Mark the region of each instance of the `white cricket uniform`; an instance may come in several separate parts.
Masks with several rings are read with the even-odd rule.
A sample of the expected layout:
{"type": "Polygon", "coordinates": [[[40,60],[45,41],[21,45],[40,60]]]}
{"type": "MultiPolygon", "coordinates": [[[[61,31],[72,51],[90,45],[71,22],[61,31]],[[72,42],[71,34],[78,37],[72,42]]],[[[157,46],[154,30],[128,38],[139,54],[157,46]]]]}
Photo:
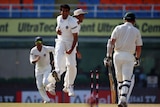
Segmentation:
{"type": "Polygon", "coordinates": [[[138,29],[134,27],[131,23],[127,22],[121,25],[118,25],[113,31],[111,37],[111,39],[116,39],[116,41],[114,51],[114,56],[113,56],[115,67],[116,72],[118,81],[129,80],[130,80],[133,73],[134,62],[135,58],[133,54],[135,53],[136,47],[137,46],[142,46],[142,42],[141,35],[138,29]],[[126,74],[126,77],[123,77],[122,79],[122,74],[126,74]],[[122,64],[124,65],[122,68],[122,64]],[[125,63],[127,64],[124,64],[125,63]]]}
{"type": "Polygon", "coordinates": [[[68,16],[67,19],[64,20],[62,17],[62,15],[59,15],[57,18],[57,25],[56,30],[60,29],[62,33],[61,35],[57,35],[57,39],[55,39],[56,44],[55,47],[55,54],[54,58],[55,64],[55,68],[56,72],[60,72],[62,74],[66,69],[66,64],[67,66],[68,76],[69,80],[68,78],[68,82],[71,86],[72,83],[73,85],[77,74],[76,61],[76,45],[75,47],[71,54],[66,54],[66,51],[70,49],[71,49],[71,48],[73,41],[73,37],[72,33],[78,33],[78,27],[77,27],[78,25],[76,21],[74,20],[72,16],[68,16]]]}
{"type": "Polygon", "coordinates": [[[36,46],[31,49],[30,54],[30,63],[32,63],[32,61],[37,57],[35,56],[40,56],[40,60],[39,61],[35,63],[35,74],[37,87],[39,90],[42,97],[44,101],[50,101],[50,100],[47,95],[44,88],[48,83],[49,85],[48,79],[47,81],[48,76],[51,71],[52,67],[51,69],[50,58],[49,52],[50,53],[51,51],[54,55],[54,47],[42,45],[42,50],[40,51],[39,52],[36,46]]]}
{"type": "MultiPolygon", "coordinates": [[[[67,71],[64,78],[64,87],[69,87],[69,82],[68,84],[69,80],[68,82],[69,78],[68,72],[67,71]]],[[[82,25],[78,24],[78,35],[79,34],[81,26],[82,25]]],[[[72,18],[76,21],[74,22],[77,22],[78,23],[78,19],[75,17],[72,18]]],[[[78,42],[77,45],[78,47],[78,42]]]]}
{"type": "Polygon", "coordinates": [[[135,59],[134,54],[135,54],[136,46],[140,46],[144,45],[142,43],[141,35],[138,29],[131,24],[132,23],[126,22],[124,24],[116,26],[111,35],[111,39],[116,39],[114,50],[113,60],[115,69],[116,76],[118,83],[119,81],[118,86],[119,84],[118,88],[123,87],[121,91],[119,94],[125,93],[127,94],[129,89],[125,89],[127,88],[122,86],[125,86],[127,84],[129,87],[131,84],[131,78],[133,74],[134,63],[135,59]]]}

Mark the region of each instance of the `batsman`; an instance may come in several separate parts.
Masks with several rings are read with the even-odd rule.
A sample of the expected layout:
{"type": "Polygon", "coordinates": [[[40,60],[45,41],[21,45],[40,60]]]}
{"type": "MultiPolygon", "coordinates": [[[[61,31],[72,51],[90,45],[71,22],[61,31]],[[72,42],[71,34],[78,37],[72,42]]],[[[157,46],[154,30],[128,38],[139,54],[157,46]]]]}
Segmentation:
{"type": "Polygon", "coordinates": [[[112,62],[112,58],[113,59],[113,62],[115,70],[115,74],[117,82],[117,85],[118,107],[127,107],[128,101],[134,85],[134,76],[133,72],[134,66],[139,66],[140,64],[141,49],[143,44],[140,32],[135,26],[134,28],[135,22],[135,18],[136,18],[134,13],[129,12],[125,14],[123,18],[124,22],[123,24],[119,25],[116,26],[113,31],[110,38],[109,39],[107,45],[107,49],[106,56],[104,59],[104,64],[106,67],[111,66],[112,62]],[[113,57],[112,57],[112,53],[113,53],[113,57]]]}

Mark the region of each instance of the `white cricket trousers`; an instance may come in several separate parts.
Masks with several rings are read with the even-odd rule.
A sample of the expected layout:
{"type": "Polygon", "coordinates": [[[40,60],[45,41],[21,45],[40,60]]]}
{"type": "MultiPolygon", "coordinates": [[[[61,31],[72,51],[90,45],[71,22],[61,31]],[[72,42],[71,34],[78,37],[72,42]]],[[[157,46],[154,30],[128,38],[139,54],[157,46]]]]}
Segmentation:
{"type": "Polygon", "coordinates": [[[72,43],[56,39],[55,52],[54,60],[55,62],[55,70],[56,72],[60,72],[61,75],[66,69],[67,66],[67,69],[65,79],[65,84],[67,88],[69,85],[73,85],[77,74],[76,61],[76,46],[74,49],[71,54],[66,54],[66,51],[70,49],[71,49],[72,43]]]}
{"type": "Polygon", "coordinates": [[[122,98],[125,98],[128,103],[129,98],[133,88],[134,82],[134,78],[132,79],[133,74],[134,62],[135,58],[134,55],[128,52],[121,52],[123,51],[119,52],[115,51],[113,57],[114,64],[116,77],[118,84],[117,89],[119,98],[117,99],[122,100],[122,98]]]}
{"type": "Polygon", "coordinates": [[[50,101],[50,99],[47,94],[45,88],[47,84],[49,84],[48,80],[47,79],[49,75],[49,74],[51,71],[51,67],[47,67],[47,68],[42,69],[44,70],[40,69],[45,73],[37,73],[37,71],[35,77],[36,75],[36,84],[40,94],[42,97],[44,101],[50,101]]]}
{"type": "Polygon", "coordinates": [[[134,61],[135,59],[134,55],[128,52],[119,52],[115,51],[114,54],[113,58],[115,70],[117,81],[131,80],[131,78],[133,74],[134,61]]]}

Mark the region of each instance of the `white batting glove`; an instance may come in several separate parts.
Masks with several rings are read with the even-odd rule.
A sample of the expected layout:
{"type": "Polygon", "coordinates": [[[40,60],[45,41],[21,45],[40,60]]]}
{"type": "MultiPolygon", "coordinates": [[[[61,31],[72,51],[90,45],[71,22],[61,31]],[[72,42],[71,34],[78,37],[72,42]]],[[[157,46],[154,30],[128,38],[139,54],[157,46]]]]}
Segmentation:
{"type": "Polygon", "coordinates": [[[105,57],[103,61],[104,62],[104,66],[107,67],[107,66],[111,66],[112,62],[112,58],[110,57],[105,57]]]}
{"type": "Polygon", "coordinates": [[[136,67],[140,66],[140,59],[138,58],[137,57],[134,63],[135,68],[136,67]]]}

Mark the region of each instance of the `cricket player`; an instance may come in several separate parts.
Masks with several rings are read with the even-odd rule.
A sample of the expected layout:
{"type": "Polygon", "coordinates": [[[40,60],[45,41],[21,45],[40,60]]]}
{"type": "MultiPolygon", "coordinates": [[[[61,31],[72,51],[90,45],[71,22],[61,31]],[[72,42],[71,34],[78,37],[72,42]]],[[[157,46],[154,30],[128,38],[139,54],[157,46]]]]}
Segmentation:
{"type": "Polygon", "coordinates": [[[35,64],[35,71],[36,83],[38,90],[44,101],[44,103],[48,103],[50,102],[50,98],[47,95],[46,91],[47,91],[54,95],[55,93],[55,89],[53,88],[55,88],[54,84],[50,83],[49,83],[47,79],[51,71],[50,56],[49,56],[51,51],[54,55],[54,47],[48,46],[43,45],[43,41],[41,37],[36,37],[35,40],[35,45],[37,45],[33,47],[30,52],[30,62],[31,64],[35,64]]]}
{"type": "Polygon", "coordinates": [[[60,10],[61,16],[60,14],[57,18],[57,28],[56,26],[57,37],[55,40],[56,44],[55,45],[55,54],[54,59],[55,63],[55,69],[53,72],[53,77],[54,77],[56,81],[60,81],[61,75],[65,70],[67,68],[68,82],[68,95],[70,96],[74,96],[74,82],[77,74],[76,61],[76,49],[78,41],[78,33],[79,29],[78,28],[78,24],[73,17],[69,15],[70,13],[70,9],[69,5],[65,4],[60,6],[60,10]]]}
{"type": "Polygon", "coordinates": [[[129,12],[125,14],[123,20],[124,18],[124,24],[116,26],[113,31],[109,40],[108,41],[107,46],[107,50],[106,57],[104,60],[105,67],[106,66],[110,66],[110,65],[112,61],[112,53],[114,48],[113,61],[115,69],[116,78],[118,83],[118,101],[118,107],[127,107],[128,100],[130,96],[130,91],[131,93],[134,83],[133,74],[133,70],[134,66],[136,66],[140,65],[140,61],[139,61],[141,54],[141,48],[143,44],[140,32],[135,26],[134,28],[135,20],[135,14],[130,12],[129,12]]]}
{"type": "MultiPolygon", "coordinates": [[[[81,26],[81,22],[82,23],[84,19],[84,15],[88,13],[86,12],[82,9],[76,9],[73,14],[74,19],[78,24],[78,34],[79,34],[81,26]]],[[[69,82],[69,78],[68,73],[67,71],[64,78],[64,86],[63,91],[66,93],[68,93],[69,82]]],[[[77,50],[79,49],[75,50],[78,51],[76,53],[78,54],[76,54],[78,59],[82,59],[80,58],[82,57],[80,52],[77,50]]],[[[78,46],[77,45],[77,47],[78,47],[78,46]]]]}

